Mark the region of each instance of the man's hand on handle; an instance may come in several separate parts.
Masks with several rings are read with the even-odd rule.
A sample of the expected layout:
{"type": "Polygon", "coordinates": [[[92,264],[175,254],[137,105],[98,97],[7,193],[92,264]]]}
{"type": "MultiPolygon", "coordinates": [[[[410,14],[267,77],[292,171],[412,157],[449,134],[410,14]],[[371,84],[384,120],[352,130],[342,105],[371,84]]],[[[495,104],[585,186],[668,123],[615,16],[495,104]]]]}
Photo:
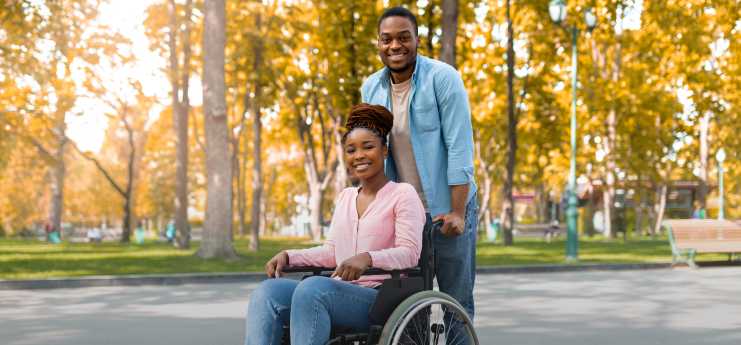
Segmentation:
{"type": "Polygon", "coordinates": [[[446,237],[457,237],[464,233],[465,227],[465,214],[461,214],[457,212],[452,212],[447,214],[441,214],[434,217],[433,222],[443,219],[444,223],[440,230],[441,234],[446,237]]]}
{"type": "Polygon", "coordinates": [[[265,270],[270,278],[277,278],[287,276],[282,271],[283,267],[287,266],[289,260],[287,252],[284,251],[279,253],[273,258],[265,265],[265,270]]]}
{"type": "Polygon", "coordinates": [[[344,281],[351,281],[359,279],[365,270],[372,266],[372,257],[367,253],[362,253],[349,258],[342,262],[340,266],[336,269],[330,278],[338,276],[344,281]]]}
{"type": "Polygon", "coordinates": [[[446,237],[457,237],[463,234],[465,227],[466,206],[470,183],[467,184],[450,186],[451,192],[451,212],[446,214],[439,214],[433,218],[433,222],[442,219],[445,221],[440,230],[441,234],[446,237]]]}

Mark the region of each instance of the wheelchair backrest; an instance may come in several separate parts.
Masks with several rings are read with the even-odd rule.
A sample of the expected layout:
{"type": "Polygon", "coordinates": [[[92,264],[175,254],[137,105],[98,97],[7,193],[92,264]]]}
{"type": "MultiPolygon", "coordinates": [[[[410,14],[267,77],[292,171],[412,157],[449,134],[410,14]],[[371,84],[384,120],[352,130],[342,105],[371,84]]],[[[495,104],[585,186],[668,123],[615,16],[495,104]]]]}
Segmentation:
{"type": "Polygon", "coordinates": [[[418,266],[421,270],[420,276],[423,278],[425,290],[433,290],[433,281],[435,274],[435,251],[434,246],[435,234],[440,231],[440,229],[444,223],[444,220],[439,220],[432,223],[428,232],[424,233],[423,237],[421,254],[418,262],[418,266]]]}

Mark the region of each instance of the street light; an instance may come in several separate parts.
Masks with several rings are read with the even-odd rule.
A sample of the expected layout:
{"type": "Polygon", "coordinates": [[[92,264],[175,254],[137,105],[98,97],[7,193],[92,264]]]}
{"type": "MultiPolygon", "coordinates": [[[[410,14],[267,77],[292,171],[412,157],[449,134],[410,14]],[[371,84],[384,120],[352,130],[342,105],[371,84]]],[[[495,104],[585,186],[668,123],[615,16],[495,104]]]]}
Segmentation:
{"type": "Polygon", "coordinates": [[[549,10],[551,18],[558,26],[565,18],[567,13],[566,8],[566,3],[561,0],[554,0],[549,3],[549,10]]]}
{"type": "MultiPolygon", "coordinates": [[[[577,41],[578,29],[574,21],[572,35],[573,39],[572,44],[572,89],[573,93],[571,125],[571,146],[572,150],[570,171],[569,178],[569,188],[568,207],[566,211],[567,221],[567,240],[566,261],[578,261],[578,201],[575,190],[576,170],[575,155],[576,157],[576,113],[577,69],[577,41]]],[[[561,0],[552,0],[549,5],[549,13],[553,21],[556,25],[560,25],[564,20],[566,16],[566,3],[561,0]]],[[[590,32],[596,27],[597,19],[591,8],[585,8],[584,19],[590,32]]]]}
{"type": "Polygon", "coordinates": [[[719,185],[720,205],[720,209],[718,217],[719,221],[724,219],[724,198],[723,175],[723,162],[726,157],[725,151],[721,148],[717,153],[716,156],[719,166],[719,185]]]}

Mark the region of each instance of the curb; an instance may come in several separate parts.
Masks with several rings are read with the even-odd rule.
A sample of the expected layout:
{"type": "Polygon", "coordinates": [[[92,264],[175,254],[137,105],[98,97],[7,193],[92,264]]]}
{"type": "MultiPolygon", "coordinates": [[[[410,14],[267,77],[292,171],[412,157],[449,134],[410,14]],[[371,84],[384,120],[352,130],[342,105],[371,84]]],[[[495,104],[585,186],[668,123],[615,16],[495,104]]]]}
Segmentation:
{"type": "MultiPolygon", "coordinates": [[[[262,282],[268,278],[264,272],[253,272],[251,273],[220,273],[212,274],[206,273],[184,274],[146,275],[112,276],[97,276],[73,278],[55,278],[14,280],[0,279],[0,291],[7,290],[21,290],[44,289],[102,287],[125,286],[156,286],[198,284],[231,283],[262,282]]],[[[619,263],[615,264],[603,263],[593,264],[570,264],[511,266],[493,266],[477,267],[476,274],[522,274],[591,271],[630,270],[669,269],[670,263],[619,263]]],[[[727,262],[701,262],[702,266],[737,266],[739,263],[727,262]]],[[[301,273],[287,275],[291,279],[299,279],[304,275],[301,273]]]]}
{"type": "Polygon", "coordinates": [[[10,280],[0,279],[0,291],[8,290],[49,289],[124,286],[165,285],[204,284],[221,283],[254,282],[261,282],[267,278],[266,273],[222,273],[214,274],[204,273],[202,274],[182,274],[148,275],[110,276],[96,276],[73,278],[58,278],[36,279],[10,280]]]}
{"type": "Polygon", "coordinates": [[[578,271],[598,271],[621,270],[635,270],[658,269],[668,269],[671,263],[623,263],[611,264],[607,263],[603,264],[599,263],[593,264],[581,264],[549,265],[506,266],[477,267],[476,274],[516,274],[539,273],[577,272],[578,271]]]}

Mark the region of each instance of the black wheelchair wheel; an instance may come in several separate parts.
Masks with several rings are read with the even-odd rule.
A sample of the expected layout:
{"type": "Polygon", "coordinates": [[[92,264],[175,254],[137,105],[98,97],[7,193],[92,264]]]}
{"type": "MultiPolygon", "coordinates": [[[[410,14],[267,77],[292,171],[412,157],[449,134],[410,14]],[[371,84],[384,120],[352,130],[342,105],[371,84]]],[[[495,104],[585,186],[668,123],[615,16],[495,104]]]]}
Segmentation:
{"type": "Polygon", "coordinates": [[[466,312],[456,300],[446,294],[436,291],[425,291],[416,294],[407,299],[397,307],[387,322],[381,335],[379,345],[461,345],[466,344],[475,345],[479,344],[473,325],[466,312]]]}

